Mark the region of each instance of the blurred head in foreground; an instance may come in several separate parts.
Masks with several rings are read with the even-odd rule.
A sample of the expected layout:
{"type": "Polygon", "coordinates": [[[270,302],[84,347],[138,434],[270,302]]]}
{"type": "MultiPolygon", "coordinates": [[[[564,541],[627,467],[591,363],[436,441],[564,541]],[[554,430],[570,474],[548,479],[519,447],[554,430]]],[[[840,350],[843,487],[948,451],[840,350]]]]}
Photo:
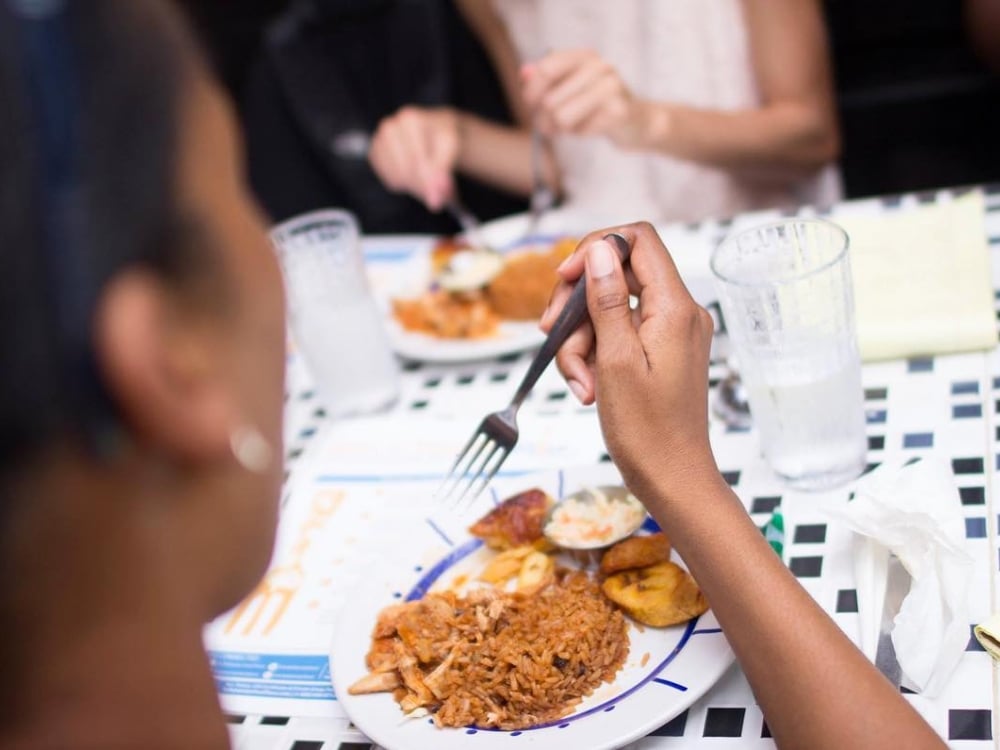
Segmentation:
{"type": "Polygon", "coordinates": [[[272,550],[280,479],[284,330],[281,278],[257,212],[245,189],[235,122],[184,28],[165,3],[151,0],[0,0],[0,371],[0,657],[7,687],[0,690],[0,746],[209,746],[227,740],[201,639],[201,624],[235,604],[259,580],[272,550]],[[172,707],[184,714],[176,744],[160,720],[152,738],[153,717],[172,707]]]}

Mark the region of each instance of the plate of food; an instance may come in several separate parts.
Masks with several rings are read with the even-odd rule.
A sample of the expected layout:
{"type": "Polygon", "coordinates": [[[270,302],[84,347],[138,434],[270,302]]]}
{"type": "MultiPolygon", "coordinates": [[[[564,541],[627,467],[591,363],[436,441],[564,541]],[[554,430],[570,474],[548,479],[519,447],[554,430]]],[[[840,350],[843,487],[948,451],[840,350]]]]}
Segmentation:
{"type": "Polygon", "coordinates": [[[394,284],[383,292],[391,345],[400,356],[417,361],[450,362],[475,360],[499,356],[538,347],[544,339],[537,322],[557,281],[556,268],[576,247],[577,241],[574,237],[549,236],[528,238],[501,245],[474,248],[461,238],[444,238],[432,245],[428,251],[413,254],[399,270],[394,284]]]}
{"type": "Polygon", "coordinates": [[[460,517],[441,514],[414,525],[404,552],[375,580],[368,580],[344,612],[331,648],[331,672],[335,694],[354,724],[380,746],[393,750],[510,747],[512,737],[533,747],[596,750],[619,747],[648,734],[682,712],[715,683],[733,661],[733,652],[693,578],[610,463],[504,479],[478,498],[476,508],[460,517]]]}

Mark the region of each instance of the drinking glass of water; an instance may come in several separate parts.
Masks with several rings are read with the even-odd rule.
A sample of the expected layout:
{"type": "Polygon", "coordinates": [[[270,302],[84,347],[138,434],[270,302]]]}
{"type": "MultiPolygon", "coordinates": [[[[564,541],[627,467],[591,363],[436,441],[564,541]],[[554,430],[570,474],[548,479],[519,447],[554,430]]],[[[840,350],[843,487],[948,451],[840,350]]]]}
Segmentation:
{"type": "Polygon", "coordinates": [[[777,474],[793,487],[813,491],[836,486],[859,475],[865,467],[867,446],[860,359],[857,342],[847,233],[834,223],[816,219],[793,219],[738,231],[724,240],[712,254],[711,263],[721,304],[766,460],[777,474]]]}
{"type": "Polygon", "coordinates": [[[285,278],[290,327],[296,345],[315,380],[317,388],[330,416],[339,417],[377,411],[390,405],[398,398],[400,385],[398,364],[390,347],[383,317],[371,293],[364,267],[358,224],[351,213],[341,210],[321,210],[298,216],[274,228],[271,234],[285,278]]]}

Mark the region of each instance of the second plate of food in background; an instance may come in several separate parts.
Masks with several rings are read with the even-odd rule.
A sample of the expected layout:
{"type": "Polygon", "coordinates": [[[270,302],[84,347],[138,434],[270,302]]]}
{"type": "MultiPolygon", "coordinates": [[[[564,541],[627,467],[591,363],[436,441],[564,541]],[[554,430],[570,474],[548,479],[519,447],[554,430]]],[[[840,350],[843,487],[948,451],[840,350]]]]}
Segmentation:
{"type": "MultiPolygon", "coordinates": [[[[575,238],[551,237],[527,238],[495,249],[501,261],[496,267],[496,271],[482,287],[463,291],[442,288],[439,279],[445,266],[474,266],[478,263],[477,252],[452,240],[442,240],[422,251],[414,253],[401,264],[391,283],[382,284],[376,291],[386,315],[391,344],[397,353],[407,359],[432,362],[461,362],[496,357],[536,348],[545,340],[537,322],[556,282],[555,266],[577,246],[575,238]]],[[[468,277],[476,278],[474,267],[468,277]]]]}

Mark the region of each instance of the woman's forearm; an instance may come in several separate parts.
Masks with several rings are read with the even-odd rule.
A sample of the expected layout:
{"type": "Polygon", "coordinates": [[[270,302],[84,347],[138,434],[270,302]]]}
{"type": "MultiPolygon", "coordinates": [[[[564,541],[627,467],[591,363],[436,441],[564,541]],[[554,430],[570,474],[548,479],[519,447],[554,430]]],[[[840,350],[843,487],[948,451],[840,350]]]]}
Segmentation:
{"type": "MultiPolygon", "coordinates": [[[[533,175],[531,158],[531,135],[529,131],[517,127],[498,124],[467,113],[459,113],[460,147],[456,167],[462,173],[499,188],[524,196],[530,195],[533,188],[533,175]]],[[[558,190],[558,174],[552,155],[546,151],[543,168],[549,185],[558,190]]]]}
{"type": "Polygon", "coordinates": [[[775,104],[758,109],[730,111],[712,110],[648,101],[637,101],[636,118],[641,124],[635,132],[633,141],[624,145],[633,149],[659,152],[681,159],[734,171],[748,177],[778,181],[798,179],[835,160],[839,154],[839,140],[836,127],[832,126],[830,118],[818,116],[814,108],[790,103],[775,104]]]}
{"type": "Polygon", "coordinates": [[[737,656],[779,746],[818,748],[940,748],[944,744],[914,710],[866,659],[788,571],[745,512],[738,499],[715,472],[706,472],[708,480],[697,479],[671,490],[653,489],[642,498],[698,581],[737,656]]]}

